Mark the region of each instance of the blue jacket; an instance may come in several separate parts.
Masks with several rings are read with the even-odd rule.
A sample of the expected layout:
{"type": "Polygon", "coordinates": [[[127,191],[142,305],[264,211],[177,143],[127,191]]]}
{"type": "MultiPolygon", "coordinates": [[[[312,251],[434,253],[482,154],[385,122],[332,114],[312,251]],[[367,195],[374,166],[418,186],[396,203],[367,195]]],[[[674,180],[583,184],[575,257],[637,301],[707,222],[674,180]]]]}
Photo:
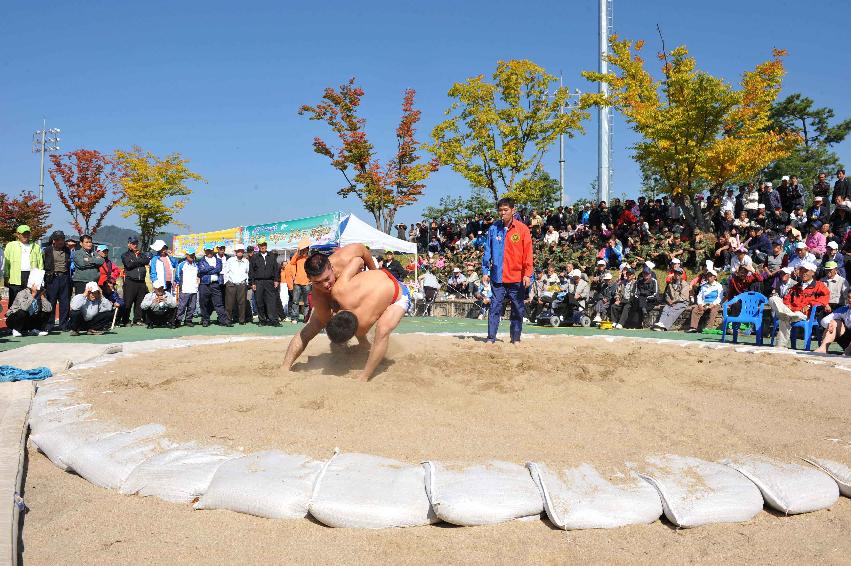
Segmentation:
{"type": "Polygon", "coordinates": [[[218,283],[224,283],[222,273],[223,266],[221,260],[218,256],[214,256],[216,261],[216,267],[211,266],[206,260],[206,256],[195,261],[198,268],[198,275],[200,280],[200,284],[210,284],[212,275],[218,275],[218,283]]]}
{"type": "MultiPolygon", "coordinates": [[[[156,267],[160,257],[161,256],[155,255],[151,260],[149,265],[150,269],[150,277],[152,285],[156,282],[157,278],[157,271],[156,267]]],[[[171,256],[167,256],[170,261],[173,272],[176,268],[178,263],[176,259],[171,256]]]]}
{"type": "Polygon", "coordinates": [[[609,265],[620,265],[623,261],[624,256],[623,253],[623,247],[621,242],[617,241],[614,248],[610,248],[607,244],[604,254],[606,260],[609,265]]]}

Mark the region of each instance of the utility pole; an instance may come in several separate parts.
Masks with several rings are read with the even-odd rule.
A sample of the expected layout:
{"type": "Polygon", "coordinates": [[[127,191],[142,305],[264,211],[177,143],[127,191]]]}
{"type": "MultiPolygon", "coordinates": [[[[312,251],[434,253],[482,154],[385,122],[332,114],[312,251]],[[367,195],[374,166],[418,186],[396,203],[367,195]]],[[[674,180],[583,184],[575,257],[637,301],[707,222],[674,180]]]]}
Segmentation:
{"type": "Polygon", "coordinates": [[[46,119],[43,119],[43,128],[34,132],[32,151],[34,153],[40,153],[40,169],[39,198],[41,202],[44,202],[44,166],[45,152],[52,152],[60,149],[58,144],[60,140],[59,135],[60,129],[56,128],[46,129],[46,119]]]}
{"type": "MultiPolygon", "coordinates": [[[[564,135],[562,132],[559,136],[559,173],[560,195],[560,206],[564,207],[565,201],[565,192],[564,169],[564,135]]],[[[563,77],[560,72],[559,83],[561,88],[563,88],[563,77]]],[[[564,104],[562,104],[560,108],[560,115],[564,115],[564,104]]]]}
{"type": "MultiPolygon", "coordinates": [[[[613,117],[611,107],[605,106],[598,106],[598,200],[608,201],[610,192],[611,154],[611,134],[613,117]]],[[[599,0],[599,73],[608,74],[608,63],[607,58],[609,50],[609,37],[613,31],[612,8],[612,0],[599,0]]],[[[599,85],[599,93],[607,97],[609,93],[608,85],[602,81],[599,85]]]]}

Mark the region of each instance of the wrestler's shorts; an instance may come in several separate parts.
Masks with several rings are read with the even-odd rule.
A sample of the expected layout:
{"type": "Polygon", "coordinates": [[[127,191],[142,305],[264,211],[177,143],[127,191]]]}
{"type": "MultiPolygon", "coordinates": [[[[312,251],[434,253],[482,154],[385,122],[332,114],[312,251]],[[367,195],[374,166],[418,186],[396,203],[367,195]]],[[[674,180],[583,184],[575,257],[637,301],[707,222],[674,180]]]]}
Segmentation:
{"type": "Polygon", "coordinates": [[[401,307],[406,314],[409,310],[412,302],[410,292],[407,286],[399,282],[399,297],[397,301],[392,304],[401,307]]]}

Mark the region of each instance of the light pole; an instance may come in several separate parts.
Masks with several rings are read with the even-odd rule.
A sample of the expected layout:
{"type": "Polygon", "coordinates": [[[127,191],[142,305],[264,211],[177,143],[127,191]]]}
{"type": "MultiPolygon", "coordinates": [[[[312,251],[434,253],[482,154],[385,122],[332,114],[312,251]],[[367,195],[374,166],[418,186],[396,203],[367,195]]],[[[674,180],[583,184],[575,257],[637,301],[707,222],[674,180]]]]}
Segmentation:
{"type": "Polygon", "coordinates": [[[46,118],[43,121],[43,128],[34,132],[32,151],[34,153],[40,153],[40,172],[39,195],[40,201],[44,202],[44,162],[45,152],[59,151],[59,137],[60,129],[56,128],[46,129],[46,118]]]}
{"type": "MultiPolygon", "coordinates": [[[[598,105],[598,200],[608,202],[611,188],[611,142],[613,119],[612,108],[604,105],[598,105]]],[[[608,74],[609,37],[613,34],[613,0],[599,0],[599,73],[608,74]]],[[[601,81],[599,85],[599,91],[604,97],[609,94],[608,84],[601,81]]]]}
{"type": "MultiPolygon", "coordinates": [[[[559,173],[560,195],[560,206],[564,206],[565,202],[565,188],[564,165],[565,161],[564,156],[564,133],[559,133],[559,173]]],[[[578,101],[574,103],[562,104],[559,110],[560,115],[564,114],[565,109],[572,110],[580,107],[580,104],[578,100],[582,93],[578,88],[572,93],[568,93],[566,101],[568,101],[574,96],[578,101]]],[[[563,88],[563,79],[560,74],[559,80],[560,88],[563,88]]]]}

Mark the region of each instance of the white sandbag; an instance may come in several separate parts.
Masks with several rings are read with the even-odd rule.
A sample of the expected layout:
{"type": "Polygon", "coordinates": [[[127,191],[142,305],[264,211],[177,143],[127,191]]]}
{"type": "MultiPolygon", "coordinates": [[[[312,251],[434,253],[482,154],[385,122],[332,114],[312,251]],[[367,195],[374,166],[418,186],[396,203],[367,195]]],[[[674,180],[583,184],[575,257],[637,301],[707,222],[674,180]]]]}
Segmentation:
{"type": "Polygon", "coordinates": [[[788,515],[804,513],[829,508],[837,502],[839,495],[837,483],[829,476],[816,469],[795,463],[788,463],[760,455],[744,455],[724,460],[723,463],[728,465],[739,471],[758,487],[766,503],[773,508],[788,515]]]}
{"type": "Polygon", "coordinates": [[[443,521],[462,526],[470,526],[495,524],[523,517],[540,515],[543,511],[543,500],[527,469],[517,464],[499,461],[493,461],[483,465],[464,467],[438,462],[428,461],[423,464],[426,476],[425,482],[426,492],[436,516],[443,521]]]}
{"type": "Polygon", "coordinates": [[[324,524],[334,527],[369,528],[409,527],[435,523],[437,519],[432,510],[424,486],[424,471],[421,466],[414,466],[390,459],[365,454],[349,453],[332,457],[321,474],[309,508],[311,515],[324,524]]]}
{"type": "Polygon", "coordinates": [[[113,429],[101,421],[84,420],[47,428],[37,431],[30,435],[30,441],[58,467],[63,470],[67,470],[70,466],[67,462],[68,456],[78,447],[114,433],[113,429]]]}
{"type": "Polygon", "coordinates": [[[220,465],[228,460],[235,458],[237,454],[220,447],[207,447],[201,448],[193,444],[172,448],[152,456],[135,467],[119,489],[121,493],[130,495],[153,496],[167,501],[179,503],[188,503],[205,492],[220,465]]]}
{"type": "Polygon", "coordinates": [[[151,456],[158,452],[171,447],[168,442],[161,438],[165,427],[157,424],[149,424],[127,431],[117,432],[77,447],[64,458],[69,468],[93,484],[110,489],[119,489],[135,467],[151,456]]]}
{"type": "Polygon", "coordinates": [[[832,477],[837,484],[841,494],[846,497],[851,497],[851,468],[841,463],[831,460],[820,458],[809,457],[804,460],[820,469],[832,477]]]}
{"type": "Polygon", "coordinates": [[[762,495],[757,487],[739,472],[725,465],[689,457],[667,455],[647,458],[648,467],[646,473],[640,474],[657,489],[661,497],[665,516],[678,527],[687,528],[714,523],[742,522],[752,519],[763,507],[762,495]]]}
{"type": "Polygon", "coordinates": [[[559,528],[567,530],[602,528],[614,528],[636,524],[648,524],[657,520],[662,514],[662,505],[656,489],[633,472],[626,474],[620,473],[614,482],[607,480],[593,466],[586,464],[557,473],[538,463],[528,463],[529,470],[543,497],[545,510],[550,521],[559,528]]]}
{"type": "Polygon", "coordinates": [[[91,420],[93,416],[90,403],[81,403],[71,405],[63,406],[41,411],[35,414],[30,413],[29,424],[30,429],[33,434],[39,433],[55,427],[86,420],[91,420]]]}
{"type": "Polygon", "coordinates": [[[195,505],[194,509],[224,509],[272,519],[300,519],[308,516],[308,508],[315,483],[324,463],[301,455],[291,455],[276,451],[266,451],[223,462],[218,468],[205,492],[195,505]]]}

